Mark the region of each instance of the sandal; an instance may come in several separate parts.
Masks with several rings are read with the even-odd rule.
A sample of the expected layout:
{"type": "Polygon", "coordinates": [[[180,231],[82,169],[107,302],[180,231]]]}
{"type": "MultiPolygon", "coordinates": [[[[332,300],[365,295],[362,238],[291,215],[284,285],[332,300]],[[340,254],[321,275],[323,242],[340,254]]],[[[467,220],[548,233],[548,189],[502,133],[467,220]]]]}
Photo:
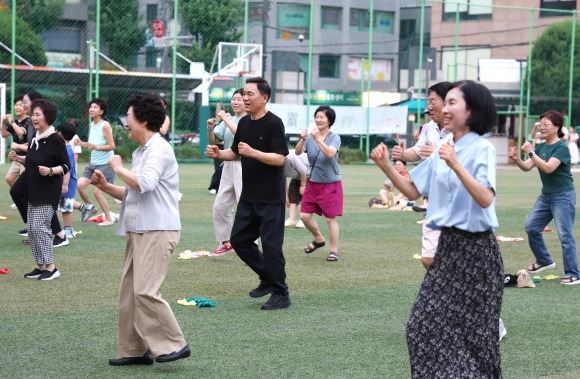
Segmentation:
{"type": "Polygon", "coordinates": [[[566,285],[573,285],[580,284],[580,279],[575,277],[573,277],[567,276],[563,278],[560,283],[566,285]]]}
{"type": "Polygon", "coordinates": [[[310,253],[314,252],[315,250],[324,246],[325,246],[325,241],[319,243],[314,240],[308,245],[308,246],[304,248],[305,253],[309,254],[310,253]]]}
{"type": "Polygon", "coordinates": [[[330,262],[336,262],[338,259],[338,254],[335,252],[330,252],[330,253],[326,260],[330,262]]]}
{"type": "Polygon", "coordinates": [[[533,264],[529,267],[528,268],[529,273],[538,273],[547,269],[553,269],[556,267],[555,262],[552,262],[552,263],[544,265],[539,264],[535,263],[533,264]]]}

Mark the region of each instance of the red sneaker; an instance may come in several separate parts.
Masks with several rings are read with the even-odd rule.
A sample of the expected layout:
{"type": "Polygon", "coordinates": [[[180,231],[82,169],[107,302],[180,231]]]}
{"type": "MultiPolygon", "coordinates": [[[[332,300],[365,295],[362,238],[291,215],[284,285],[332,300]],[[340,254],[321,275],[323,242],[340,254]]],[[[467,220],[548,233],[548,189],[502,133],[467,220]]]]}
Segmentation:
{"type": "Polygon", "coordinates": [[[216,250],[211,254],[214,256],[222,256],[234,251],[234,249],[232,245],[230,245],[220,244],[220,245],[217,250],[216,250]]]}

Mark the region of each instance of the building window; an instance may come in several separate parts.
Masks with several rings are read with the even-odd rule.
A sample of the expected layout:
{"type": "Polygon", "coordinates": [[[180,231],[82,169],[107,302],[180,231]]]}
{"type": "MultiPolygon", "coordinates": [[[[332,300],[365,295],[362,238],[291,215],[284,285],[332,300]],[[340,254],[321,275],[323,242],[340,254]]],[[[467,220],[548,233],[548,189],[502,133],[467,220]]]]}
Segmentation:
{"type": "MultiPolygon", "coordinates": [[[[575,10],[577,6],[577,0],[540,0],[540,8],[545,9],[571,10],[575,10]]],[[[560,16],[558,17],[566,16],[570,16],[570,13],[564,13],[560,12],[548,11],[540,10],[540,17],[549,17],[560,16]]]]}
{"type": "Polygon", "coordinates": [[[152,22],[158,18],[158,5],[156,4],[148,4],[146,10],[146,21],[149,26],[152,22]]]}
{"type": "Polygon", "coordinates": [[[491,59],[491,48],[488,46],[458,46],[457,61],[455,65],[455,48],[452,46],[442,48],[442,69],[448,78],[454,78],[455,69],[457,69],[457,80],[479,80],[478,76],[479,72],[479,59],[491,59]]]}
{"type": "Polygon", "coordinates": [[[157,63],[157,56],[158,52],[156,48],[152,47],[146,47],[146,55],[145,53],[146,59],[146,67],[156,67],[157,63]]]}
{"type": "MultiPolygon", "coordinates": [[[[248,25],[253,26],[257,26],[262,25],[264,17],[264,11],[263,2],[248,2],[248,25]]],[[[241,12],[241,23],[244,24],[244,12],[241,12]]]]}
{"type": "MultiPolygon", "coordinates": [[[[394,14],[393,12],[375,11],[373,14],[373,32],[378,33],[393,34],[393,28],[394,14]]],[[[370,23],[370,10],[362,9],[350,8],[350,31],[369,31],[370,23]]]]}
{"type": "Polygon", "coordinates": [[[331,7],[321,6],[321,23],[322,29],[337,30],[341,30],[342,12],[342,8],[336,7],[331,7]]]}
{"type": "Polygon", "coordinates": [[[81,53],[81,36],[82,30],[80,26],[59,26],[55,28],[41,33],[40,38],[43,42],[46,51],[68,53],[81,53]]]}
{"type": "Polygon", "coordinates": [[[295,35],[304,34],[305,38],[308,38],[309,23],[310,21],[310,5],[305,5],[297,4],[279,3],[277,6],[277,38],[290,39],[290,35],[295,35]]]}
{"type": "Polygon", "coordinates": [[[340,78],[340,56],[328,55],[319,55],[319,78],[340,78]]]}
{"type": "Polygon", "coordinates": [[[444,1],[443,8],[443,21],[455,21],[457,12],[459,13],[459,20],[483,20],[492,18],[492,10],[493,0],[454,0],[444,1]]]}

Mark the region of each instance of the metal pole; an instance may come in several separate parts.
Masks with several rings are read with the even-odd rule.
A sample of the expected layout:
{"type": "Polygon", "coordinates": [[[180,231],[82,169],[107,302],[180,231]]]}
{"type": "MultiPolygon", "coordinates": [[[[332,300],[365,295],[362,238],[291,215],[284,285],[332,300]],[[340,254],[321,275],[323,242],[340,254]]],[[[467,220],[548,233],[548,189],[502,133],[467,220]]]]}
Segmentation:
{"type": "MultiPolygon", "coordinates": [[[[243,43],[246,44],[248,43],[248,33],[249,13],[249,0],[245,0],[244,11],[244,24],[243,39],[243,43]]],[[[240,83],[241,79],[240,75],[239,77],[236,77],[236,88],[240,88],[243,83],[240,83]]]]}
{"type": "Polygon", "coordinates": [[[457,81],[458,68],[457,64],[458,58],[458,47],[459,25],[459,7],[460,3],[456,4],[455,26],[455,34],[454,55],[454,60],[455,64],[454,77],[453,82],[457,81]]]}
{"type": "Polygon", "coordinates": [[[425,4],[425,0],[421,1],[420,31],[419,36],[420,36],[419,57],[418,77],[417,90],[417,115],[416,120],[417,126],[417,130],[420,130],[421,124],[421,112],[422,108],[421,106],[422,84],[422,70],[423,60],[424,38],[424,32],[425,4]]]}
{"type": "Polygon", "coordinates": [[[372,53],[373,30],[374,24],[374,0],[370,0],[370,18],[369,27],[368,64],[367,89],[367,112],[366,149],[366,156],[370,157],[370,100],[371,85],[372,53]]]}
{"type": "MultiPolygon", "coordinates": [[[[178,1],[180,0],[175,0],[174,3],[173,30],[172,29],[173,37],[172,67],[172,93],[171,97],[172,101],[171,114],[171,134],[174,135],[175,131],[175,123],[176,101],[176,83],[177,61],[177,37],[178,15],[178,1]]],[[[174,148],[174,140],[172,137],[171,140],[172,148],[174,148]]]]}
{"type": "Polygon", "coordinates": [[[95,97],[99,97],[99,79],[100,63],[99,65],[100,57],[100,15],[101,9],[100,5],[100,0],[96,0],[96,48],[95,61],[96,59],[95,68],[95,87],[94,94],[95,92],[95,97]]]}
{"type": "Polygon", "coordinates": [[[309,38],[308,63],[308,69],[306,74],[307,84],[306,94],[307,96],[306,124],[305,126],[307,127],[309,123],[308,120],[309,120],[311,100],[311,84],[312,58],[313,36],[314,11],[314,0],[310,0],[310,9],[309,32],[308,36],[309,38]]]}
{"type": "Polygon", "coordinates": [[[526,67],[526,70],[521,69],[521,79],[520,92],[519,115],[518,142],[518,152],[520,153],[521,146],[523,142],[521,138],[525,137],[524,132],[527,134],[527,128],[524,128],[524,112],[526,116],[525,120],[528,121],[530,103],[531,87],[531,68],[532,58],[533,36],[534,9],[530,8],[529,36],[528,47],[528,55],[526,67]],[[523,95],[524,83],[527,85],[527,96],[525,110],[523,104],[523,95]],[[524,73],[528,73],[525,82],[524,81],[524,73]]]}
{"type": "MultiPolygon", "coordinates": [[[[364,65],[367,60],[365,58],[361,58],[361,84],[360,82],[361,87],[360,91],[361,97],[361,107],[364,106],[364,101],[363,97],[364,89],[364,65]]],[[[359,150],[363,151],[363,137],[361,133],[359,136],[359,150]]]]}
{"type": "Polygon", "coordinates": [[[572,110],[573,83],[574,75],[574,65],[575,43],[576,17],[577,11],[573,10],[572,24],[572,28],[571,49],[569,79],[568,107],[567,116],[568,114],[568,120],[569,124],[567,126],[571,126],[572,110]]]}
{"type": "Polygon", "coordinates": [[[11,27],[12,32],[11,45],[12,50],[11,59],[11,87],[10,94],[11,98],[10,100],[10,104],[14,104],[15,92],[15,66],[16,60],[15,62],[16,48],[16,0],[12,0],[12,23],[11,27]]]}

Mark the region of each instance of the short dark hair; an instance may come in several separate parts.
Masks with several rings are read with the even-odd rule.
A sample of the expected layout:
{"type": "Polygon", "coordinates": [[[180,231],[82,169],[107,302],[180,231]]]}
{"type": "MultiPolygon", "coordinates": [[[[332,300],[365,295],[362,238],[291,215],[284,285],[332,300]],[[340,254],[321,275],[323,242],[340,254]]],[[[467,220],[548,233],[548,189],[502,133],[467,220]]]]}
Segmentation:
{"type": "Polygon", "coordinates": [[[90,105],[95,104],[99,106],[99,107],[103,112],[104,113],[100,116],[103,117],[107,114],[107,104],[105,100],[98,98],[94,98],[94,99],[90,101],[89,106],[90,108],[90,105]]]}
{"type": "Polygon", "coordinates": [[[132,94],[126,101],[126,109],[133,107],[133,113],[135,118],[140,122],[146,122],[147,129],[158,133],[165,120],[166,112],[160,97],[153,95],[132,94]]]}
{"type": "Polygon", "coordinates": [[[407,164],[407,162],[403,160],[399,159],[394,159],[393,162],[396,163],[398,161],[402,162],[404,165],[405,167],[407,164]]]}
{"type": "Polygon", "coordinates": [[[235,94],[239,94],[243,96],[244,90],[244,88],[241,88],[237,89],[232,95],[232,99],[235,94]]]}
{"type": "Polygon", "coordinates": [[[463,98],[466,104],[466,109],[471,111],[471,117],[467,120],[466,124],[471,130],[479,135],[482,135],[490,131],[497,121],[497,112],[494,100],[489,90],[484,85],[468,80],[464,80],[453,83],[449,90],[457,88],[462,92],[463,98]]]}
{"type": "Polygon", "coordinates": [[[264,78],[260,77],[252,77],[254,78],[250,78],[246,79],[246,84],[249,83],[255,83],[261,95],[265,95],[264,94],[268,96],[268,100],[266,101],[269,101],[271,97],[271,87],[267,81],[264,78]]]}
{"type": "Polygon", "coordinates": [[[564,117],[561,113],[554,110],[549,110],[540,115],[540,120],[546,118],[550,120],[554,125],[558,127],[558,138],[563,138],[564,136],[562,129],[564,121],[564,117]]]}
{"type": "Polygon", "coordinates": [[[77,130],[78,130],[79,126],[78,124],[78,120],[77,120],[73,118],[74,119],[69,119],[71,120],[67,121],[74,125],[77,130]]]}
{"type": "Polygon", "coordinates": [[[22,101],[24,96],[22,95],[18,95],[20,96],[16,96],[14,99],[13,104],[15,104],[20,101],[22,101]]]}
{"type": "Polygon", "coordinates": [[[31,102],[37,99],[42,99],[43,97],[40,93],[34,90],[27,92],[26,95],[27,96],[28,96],[31,102]]]}
{"type": "MultiPolygon", "coordinates": [[[[433,91],[434,92],[440,97],[444,100],[448,92],[452,85],[452,83],[450,82],[445,81],[434,84],[430,87],[429,88],[429,92],[433,91]]],[[[426,93],[427,97],[429,96],[429,93],[426,93]]]]}
{"type": "Polygon", "coordinates": [[[70,122],[62,122],[57,126],[56,131],[61,133],[65,141],[70,141],[74,137],[76,133],[76,129],[75,125],[70,122]]]}
{"type": "Polygon", "coordinates": [[[325,106],[322,106],[318,107],[314,113],[314,118],[318,112],[322,112],[325,114],[329,121],[329,128],[333,125],[336,119],[336,114],[334,110],[329,106],[323,105],[325,106]]]}
{"type": "Polygon", "coordinates": [[[57,117],[58,113],[58,106],[53,102],[42,98],[40,99],[33,100],[30,108],[32,112],[36,108],[40,108],[44,116],[46,121],[49,125],[53,124],[57,117]]]}

